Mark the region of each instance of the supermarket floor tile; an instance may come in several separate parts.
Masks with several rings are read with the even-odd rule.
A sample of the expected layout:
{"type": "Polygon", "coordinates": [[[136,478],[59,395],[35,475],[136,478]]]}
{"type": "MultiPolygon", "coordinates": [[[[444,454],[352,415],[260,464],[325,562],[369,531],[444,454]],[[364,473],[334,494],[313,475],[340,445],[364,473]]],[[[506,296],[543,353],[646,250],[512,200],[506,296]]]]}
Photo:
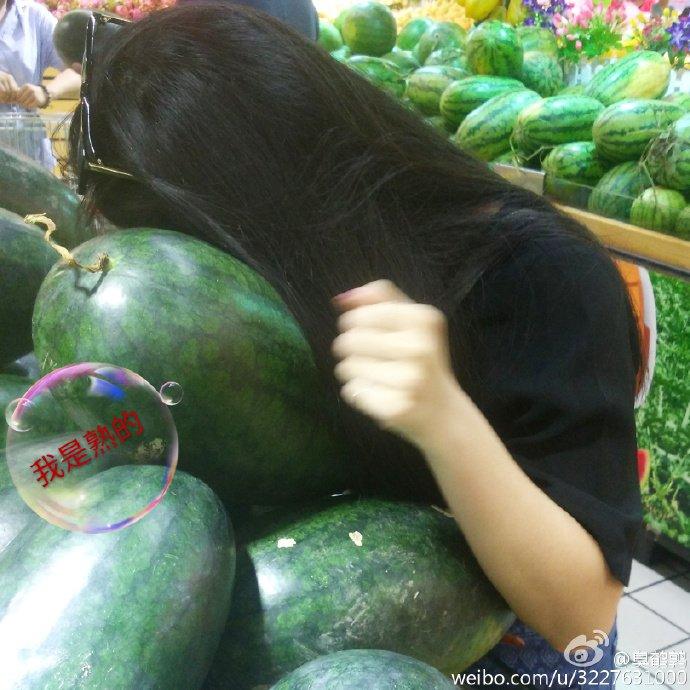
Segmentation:
{"type": "Polygon", "coordinates": [[[618,650],[627,653],[632,659],[636,652],[653,652],[681,642],[688,637],[688,633],[664,618],[656,612],[648,608],[628,595],[621,600],[618,611],[618,650]]]}
{"type": "Polygon", "coordinates": [[[681,577],[664,581],[633,592],[629,596],[633,599],[684,631],[686,635],[690,635],[690,580],[682,575],[681,577]]]}

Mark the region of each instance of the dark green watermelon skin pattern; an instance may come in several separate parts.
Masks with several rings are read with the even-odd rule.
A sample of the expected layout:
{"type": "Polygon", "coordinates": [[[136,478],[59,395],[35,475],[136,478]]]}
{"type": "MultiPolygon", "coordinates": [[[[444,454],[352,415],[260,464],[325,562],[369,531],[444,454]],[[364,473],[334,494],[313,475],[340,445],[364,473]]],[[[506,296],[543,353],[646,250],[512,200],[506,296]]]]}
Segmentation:
{"type": "Polygon", "coordinates": [[[321,496],[343,487],[338,458],[343,446],[335,437],[332,413],[336,402],[326,398],[309,347],[286,307],[270,286],[246,266],[218,249],[183,234],[154,230],[127,230],[96,238],[79,247],[74,254],[81,263],[91,263],[104,251],[111,258],[106,273],[92,273],[58,264],[46,278],[37,299],[34,314],[34,340],[37,357],[47,370],[80,361],[105,362],[134,370],[158,389],[167,380],[181,384],[183,401],[172,409],[180,440],[180,467],[201,478],[228,504],[276,504],[307,497],[321,496]]]}
{"type": "Polygon", "coordinates": [[[287,517],[250,539],[238,559],[237,586],[227,627],[205,688],[243,690],[274,682],[306,662],[326,654],[347,649],[384,649],[414,657],[448,674],[461,671],[496,645],[515,617],[484,575],[461,536],[455,521],[431,507],[369,499],[340,501],[306,511],[300,516],[287,517]],[[292,547],[280,548],[278,539],[295,540],[292,547]],[[350,537],[361,533],[361,547],[350,537]]]}
{"type": "Polygon", "coordinates": [[[362,650],[358,649],[339,652],[320,658],[306,664],[279,681],[271,690],[450,690],[456,687],[448,678],[432,667],[406,656],[382,650],[362,650]]]}
{"type": "MultiPolygon", "coordinates": [[[[178,472],[167,495],[149,515],[128,528],[108,534],[84,534],[65,531],[34,516],[0,554],[0,629],[3,641],[3,688],[14,690],[163,690],[194,690],[201,687],[229,609],[234,567],[234,546],[225,510],[211,490],[193,477],[178,472]]],[[[150,497],[160,485],[160,468],[152,466],[119,466],[98,475],[105,484],[150,497]]]]}
{"type": "Polygon", "coordinates": [[[54,239],[59,243],[70,248],[88,239],[93,233],[91,226],[87,223],[81,210],[79,198],[66,184],[40,165],[24,156],[0,147],[0,178],[3,182],[0,186],[0,206],[22,216],[44,213],[55,222],[57,229],[54,239]]]}
{"type": "Polygon", "coordinates": [[[40,230],[23,222],[22,217],[0,208],[0,365],[5,365],[32,349],[31,324],[33,305],[41,284],[51,267],[59,257],[55,252],[44,240],[40,230]]]}

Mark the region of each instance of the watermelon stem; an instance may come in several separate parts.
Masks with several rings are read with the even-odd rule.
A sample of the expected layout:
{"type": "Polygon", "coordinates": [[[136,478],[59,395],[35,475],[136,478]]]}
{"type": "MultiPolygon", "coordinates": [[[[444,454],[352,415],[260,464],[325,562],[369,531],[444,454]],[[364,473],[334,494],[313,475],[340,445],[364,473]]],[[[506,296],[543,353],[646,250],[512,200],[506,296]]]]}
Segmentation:
{"type": "Polygon", "coordinates": [[[53,233],[57,231],[56,224],[45,214],[40,214],[29,214],[24,218],[25,222],[35,225],[42,225],[46,227],[45,236],[46,241],[61,257],[69,266],[82,269],[92,273],[101,272],[105,270],[109,263],[109,256],[105,253],[98,254],[97,261],[89,265],[84,265],[77,261],[69,250],[55,242],[52,238],[53,233]]]}

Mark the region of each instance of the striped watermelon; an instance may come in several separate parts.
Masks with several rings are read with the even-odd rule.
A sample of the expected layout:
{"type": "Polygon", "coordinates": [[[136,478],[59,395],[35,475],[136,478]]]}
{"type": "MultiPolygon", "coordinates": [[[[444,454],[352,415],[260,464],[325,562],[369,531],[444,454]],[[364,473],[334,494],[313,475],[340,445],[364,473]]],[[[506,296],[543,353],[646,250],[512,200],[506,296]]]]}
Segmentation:
{"type": "Polygon", "coordinates": [[[436,24],[432,19],[425,17],[418,17],[407,23],[398,35],[396,44],[401,50],[412,51],[419,41],[422,35],[430,28],[436,24]]]}
{"type": "Polygon", "coordinates": [[[347,60],[346,64],[361,74],[374,84],[387,91],[397,97],[401,97],[405,90],[405,81],[404,77],[394,64],[380,58],[363,55],[355,55],[347,60]]]}
{"type": "Polygon", "coordinates": [[[488,76],[473,76],[454,82],[443,92],[440,103],[440,112],[447,122],[457,128],[465,117],[470,112],[495,96],[511,91],[524,90],[524,86],[518,81],[514,79],[487,75],[488,76]]]}
{"type": "Polygon", "coordinates": [[[686,113],[690,113],[690,93],[682,93],[678,92],[667,96],[662,100],[673,103],[681,107],[686,113]]]}
{"type": "Polygon", "coordinates": [[[565,95],[546,98],[532,104],[523,110],[518,117],[513,134],[515,144],[519,150],[527,154],[533,154],[541,149],[565,143],[592,140],[592,124],[604,107],[599,101],[589,97],[565,95]]]}
{"type": "Polygon", "coordinates": [[[545,97],[552,96],[560,91],[564,86],[563,70],[557,59],[550,55],[541,52],[531,51],[524,54],[522,73],[522,81],[525,87],[534,91],[545,97]]]}
{"type": "Polygon", "coordinates": [[[547,174],[544,178],[544,195],[568,206],[586,209],[592,192],[592,187],[575,181],[554,177],[547,174]]]}
{"type": "Polygon", "coordinates": [[[435,51],[439,49],[456,48],[464,48],[467,40],[466,30],[453,22],[440,22],[430,27],[420,38],[414,49],[415,54],[420,64],[424,64],[428,57],[435,51]]]}
{"type": "Polygon", "coordinates": [[[319,19],[319,29],[318,44],[328,52],[332,52],[341,48],[343,45],[342,37],[338,29],[331,23],[323,19],[319,19]]]}
{"type": "Polygon", "coordinates": [[[460,126],[454,138],[455,142],[461,147],[483,160],[490,161],[511,149],[511,135],[519,114],[526,107],[540,100],[540,96],[531,90],[509,92],[496,96],[474,110],[467,116],[460,126]]]}
{"type": "Polygon", "coordinates": [[[632,204],[634,199],[641,194],[643,190],[652,185],[652,181],[647,172],[642,166],[635,162],[626,162],[618,165],[607,172],[596,185],[589,199],[588,206],[589,210],[600,215],[625,221],[629,221],[632,204]]]}
{"type": "Polygon", "coordinates": [[[393,64],[404,75],[406,75],[421,67],[411,51],[407,51],[396,49],[384,55],[381,59],[393,64]]]}
{"type": "Polygon", "coordinates": [[[684,115],[681,106],[659,100],[645,99],[623,99],[604,109],[594,122],[592,129],[592,137],[600,153],[613,161],[637,160],[642,155],[649,142],[684,115]]]}
{"type": "Polygon", "coordinates": [[[371,0],[354,5],[349,9],[342,20],[341,33],[345,44],[351,49],[353,53],[374,56],[381,56],[391,51],[396,44],[397,28],[395,17],[384,4],[371,0]]]}
{"type": "Polygon", "coordinates": [[[552,149],[542,162],[542,167],[546,174],[554,178],[573,181],[592,186],[598,182],[610,166],[598,153],[593,142],[585,141],[562,144],[552,149]]]}
{"type": "Polygon", "coordinates": [[[468,70],[466,56],[463,50],[458,48],[442,48],[431,53],[425,62],[425,66],[442,65],[446,65],[460,68],[468,70]]]}
{"type": "Polygon", "coordinates": [[[585,96],[585,86],[581,84],[575,84],[573,85],[569,85],[561,89],[556,95],[572,95],[585,96]]]}
{"type": "Polygon", "coordinates": [[[654,186],[641,193],[632,204],[630,216],[630,222],[641,227],[652,230],[671,233],[675,230],[677,219],[680,213],[686,206],[685,198],[680,192],[660,187],[654,186]]]}
{"type": "Polygon", "coordinates": [[[657,137],[651,145],[646,159],[646,163],[655,182],[660,185],[682,191],[690,190],[690,114],[686,114],[675,122],[668,130],[657,137]]]}
{"type": "Polygon", "coordinates": [[[558,47],[555,35],[551,30],[541,27],[535,26],[523,26],[517,26],[517,32],[525,53],[535,51],[552,56],[554,58],[558,58],[559,54],[558,47]]]}
{"type": "Polygon", "coordinates": [[[454,132],[456,130],[452,126],[449,128],[448,124],[442,116],[438,115],[434,116],[430,116],[424,118],[426,122],[439,132],[446,136],[454,132]]]}
{"type": "Polygon", "coordinates": [[[467,58],[470,69],[477,74],[494,75],[520,79],[522,73],[523,57],[523,49],[516,30],[507,24],[493,20],[489,20],[482,23],[473,30],[467,42],[467,58]]]}
{"type": "Polygon", "coordinates": [[[687,241],[690,241],[690,206],[686,206],[679,214],[676,220],[676,223],[673,234],[687,241]]]}
{"type": "Polygon", "coordinates": [[[453,82],[468,76],[466,71],[456,68],[440,65],[435,66],[423,67],[409,75],[405,95],[423,113],[427,115],[439,115],[440,99],[446,88],[453,82]]]}
{"type": "Polygon", "coordinates": [[[342,47],[330,53],[331,57],[340,62],[345,62],[352,56],[352,52],[349,47],[343,45],[342,47]]]}
{"type": "Polygon", "coordinates": [[[647,98],[651,99],[660,98],[666,91],[670,82],[671,68],[668,58],[652,51],[635,51],[622,58],[611,63],[596,73],[586,88],[586,94],[602,102],[607,106],[624,99],[631,98],[647,98]]]}

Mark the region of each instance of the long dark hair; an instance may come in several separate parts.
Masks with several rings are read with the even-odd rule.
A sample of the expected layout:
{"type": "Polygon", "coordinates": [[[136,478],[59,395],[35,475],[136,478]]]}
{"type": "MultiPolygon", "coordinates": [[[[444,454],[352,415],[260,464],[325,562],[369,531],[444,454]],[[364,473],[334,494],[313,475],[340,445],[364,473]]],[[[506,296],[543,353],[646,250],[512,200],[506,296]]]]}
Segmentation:
{"type": "MultiPolygon", "coordinates": [[[[262,14],[229,5],[197,4],[164,10],[121,30],[96,67],[92,89],[93,139],[102,161],[135,174],[137,182],[95,175],[89,196],[93,206],[117,225],[162,227],[192,234],[246,261],[275,286],[301,325],[327,386],[337,395],[330,346],[336,332],[331,298],[337,293],[375,279],[390,278],[415,300],[437,306],[449,317],[451,348],[457,374],[462,382],[472,377],[472,361],[465,355],[472,332],[472,316],[462,312],[464,300],[481,277],[520,244],[537,236],[591,239],[583,228],[559,215],[541,198],[507,183],[482,163],[468,156],[407,109],[287,27],[262,14]],[[512,210],[510,223],[505,222],[507,208],[512,210]]],[[[426,500],[438,498],[437,489],[418,451],[341,404],[342,418],[353,440],[353,472],[361,486],[426,500]]]]}

